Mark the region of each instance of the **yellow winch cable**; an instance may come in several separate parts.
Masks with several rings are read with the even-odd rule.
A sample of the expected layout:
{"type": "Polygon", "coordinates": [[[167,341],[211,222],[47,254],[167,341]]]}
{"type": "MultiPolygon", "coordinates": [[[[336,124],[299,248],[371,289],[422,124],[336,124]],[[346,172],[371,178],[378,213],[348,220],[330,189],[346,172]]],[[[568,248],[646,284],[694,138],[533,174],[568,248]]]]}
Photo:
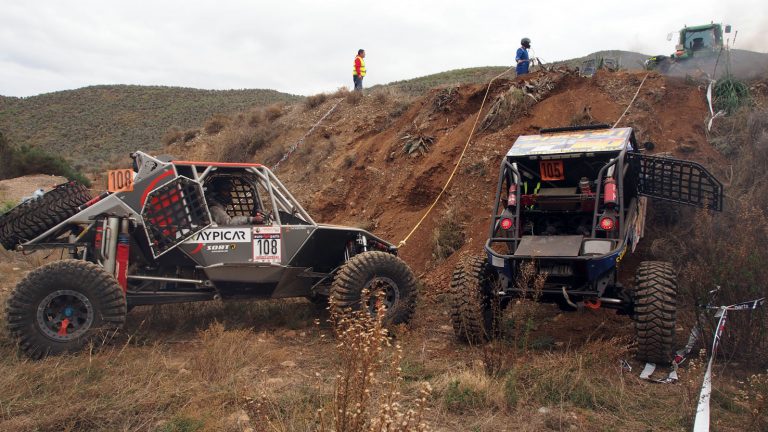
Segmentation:
{"type": "Polygon", "coordinates": [[[485,94],[464,147],[449,177],[438,195],[421,218],[404,239],[399,242],[398,247],[403,247],[411,236],[415,232],[430,213],[434,207],[438,202],[450,184],[468,148],[474,133],[477,124],[487,99],[492,83],[499,78],[513,69],[515,67],[511,67],[493,78],[489,82],[485,94]]]}

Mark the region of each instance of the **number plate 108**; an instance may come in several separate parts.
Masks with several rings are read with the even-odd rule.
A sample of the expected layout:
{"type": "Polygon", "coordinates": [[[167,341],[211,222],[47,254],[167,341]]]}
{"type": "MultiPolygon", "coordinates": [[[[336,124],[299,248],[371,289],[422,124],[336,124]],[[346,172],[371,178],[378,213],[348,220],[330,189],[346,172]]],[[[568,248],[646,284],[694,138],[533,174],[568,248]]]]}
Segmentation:
{"type": "Polygon", "coordinates": [[[107,172],[108,188],[107,188],[109,192],[128,192],[133,191],[133,170],[129,169],[121,169],[117,170],[112,170],[107,172]]]}
{"type": "Polygon", "coordinates": [[[280,227],[259,227],[253,229],[253,262],[281,263],[281,250],[282,248],[280,227]]]}

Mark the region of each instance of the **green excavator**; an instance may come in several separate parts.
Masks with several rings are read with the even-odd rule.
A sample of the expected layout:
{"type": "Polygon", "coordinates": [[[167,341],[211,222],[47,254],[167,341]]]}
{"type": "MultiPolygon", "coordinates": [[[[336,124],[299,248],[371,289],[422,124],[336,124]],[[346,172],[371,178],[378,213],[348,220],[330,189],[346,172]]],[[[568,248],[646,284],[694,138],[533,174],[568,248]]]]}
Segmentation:
{"type": "MultiPolygon", "coordinates": [[[[649,70],[657,70],[663,73],[668,73],[679,67],[686,70],[698,70],[714,73],[714,68],[718,57],[725,46],[724,35],[731,32],[731,26],[713,23],[695,26],[686,26],[680,30],[675,52],[670,55],[657,55],[646,60],[645,67],[649,70]]],[[[669,33],[667,40],[672,41],[673,33],[669,33]]]]}

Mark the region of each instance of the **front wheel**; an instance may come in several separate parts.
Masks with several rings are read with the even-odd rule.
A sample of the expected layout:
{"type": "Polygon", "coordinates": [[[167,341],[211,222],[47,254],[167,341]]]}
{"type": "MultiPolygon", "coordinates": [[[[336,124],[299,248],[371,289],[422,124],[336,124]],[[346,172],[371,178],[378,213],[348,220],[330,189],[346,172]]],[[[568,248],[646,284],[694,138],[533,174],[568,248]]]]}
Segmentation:
{"type": "Polygon", "coordinates": [[[12,336],[18,339],[20,348],[27,356],[36,359],[51,355],[78,351],[92,341],[96,342],[99,335],[108,336],[122,327],[126,314],[126,302],[121,287],[114,278],[100,267],[89,262],[74,260],[65,260],[51,263],[30,272],[16,287],[8,300],[6,311],[7,326],[12,336]]]}
{"type": "Polygon", "coordinates": [[[415,277],[406,263],[392,254],[376,251],[357,254],[341,267],[330,288],[331,310],[332,314],[341,314],[349,308],[355,310],[361,307],[363,290],[368,292],[369,300],[366,306],[372,314],[376,311],[375,299],[380,292],[387,312],[383,320],[385,325],[391,325],[409,322],[415,309],[417,290],[415,277]]]}
{"type": "Polygon", "coordinates": [[[486,257],[474,256],[464,260],[454,271],[450,287],[451,309],[451,317],[455,335],[461,340],[470,343],[481,343],[489,341],[499,334],[501,317],[501,307],[496,290],[496,277],[490,269],[486,257]]]}
{"type": "Polygon", "coordinates": [[[677,285],[676,274],[671,264],[667,262],[655,261],[646,261],[641,263],[636,272],[636,286],[634,294],[634,311],[636,338],[638,344],[637,359],[642,361],[665,364],[671,361],[674,341],[676,318],[676,303],[677,285]]]}

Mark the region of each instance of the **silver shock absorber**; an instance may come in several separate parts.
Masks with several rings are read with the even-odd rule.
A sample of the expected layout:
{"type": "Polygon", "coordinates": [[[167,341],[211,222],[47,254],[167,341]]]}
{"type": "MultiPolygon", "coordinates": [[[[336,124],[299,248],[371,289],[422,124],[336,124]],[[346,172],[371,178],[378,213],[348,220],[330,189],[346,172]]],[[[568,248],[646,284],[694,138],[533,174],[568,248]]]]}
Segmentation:
{"type": "Polygon", "coordinates": [[[362,252],[367,252],[367,246],[368,246],[367,242],[367,238],[366,236],[362,234],[358,234],[357,243],[360,247],[362,250],[362,252]]]}
{"type": "Polygon", "coordinates": [[[104,270],[110,274],[114,274],[116,265],[116,254],[119,234],[120,232],[120,217],[109,217],[107,221],[107,228],[104,233],[104,244],[103,248],[104,264],[103,263],[104,270]]]}

